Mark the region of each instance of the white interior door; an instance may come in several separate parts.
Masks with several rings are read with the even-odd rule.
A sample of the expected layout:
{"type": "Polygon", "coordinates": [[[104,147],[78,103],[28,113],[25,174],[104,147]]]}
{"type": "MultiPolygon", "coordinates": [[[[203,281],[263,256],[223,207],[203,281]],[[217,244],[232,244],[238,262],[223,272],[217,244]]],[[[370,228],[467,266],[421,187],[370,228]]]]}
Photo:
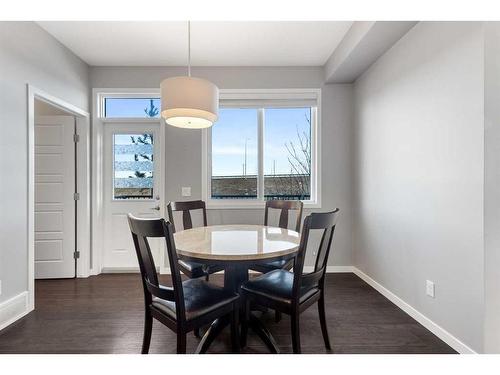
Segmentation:
{"type": "Polygon", "coordinates": [[[76,207],[74,198],[76,169],[74,136],[75,132],[75,119],[71,116],[40,116],[35,119],[35,278],[68,278],[75,277],[75,260],[74,256],[76,240],[75,220],[76,207]]]}
{"type": "MultiPolygon", "coordinates": [[[[160,130],[159,123],[148,122],[135,124],[109,123],[104,124],[104,190],[104,243],[102,261],[103,271],[124,271],[138,268],[138,263],[127,220],[128,213],[144,218],[163,217],[164,211],[162,200],[162,180],[160,130]]],[[[162,241],[153,239],[150,243],[151,249],[157,265],[159,268],[162,255],[160,251],[164,245],[162,241]]]]}

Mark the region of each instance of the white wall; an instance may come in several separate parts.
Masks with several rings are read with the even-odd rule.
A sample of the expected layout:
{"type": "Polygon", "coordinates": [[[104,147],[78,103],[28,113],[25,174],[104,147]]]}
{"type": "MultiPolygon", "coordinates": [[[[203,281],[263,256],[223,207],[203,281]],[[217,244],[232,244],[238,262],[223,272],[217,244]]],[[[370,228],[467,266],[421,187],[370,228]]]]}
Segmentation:
{"type": "Polygon", "coordinates": [[[85,110],[89,110],[88,66],[33,22],[0,22],[0,125],[1,129],[0,146],[1,157],[0,163],[0,278],[2,282],[2,292],[0,302],[7,300],[27,290],[27,180],[27,83],[45,91],[85,110]]]}
{"type": "Polygon", "coordinates": [[[500,188],[500,74],[499,70],[500,64],[500,22],[486,22],[485,27],[485,191],[484,201],[485,251],[484,260],[485,270],[485,311],[484,334],[484,351],[488,353],[500,353],[500,188]]]}
{"type": "Polygon", "coordinates": [[[354,265],[474,350],[482,351],[483,281],[483,170],[484,166],[483,89],[483,43],[482,24],[473,22],[423,22],[418,24],[373,65],[355,84],[354,179],[354,204],[353,259],[354,265]],[[436,299],[425,296],[426,279],[436,282],[436,299]]]}
{"type": "MultiPolygon", "coordinates": [[[[295,68],[278,67],[268,68],[264,67],[246,68],[227,67],[203,68],[192,68],[193,75],[211,80],[222,88],[322,88],[322,210],[328,210],[338,207],[342,210],[342,216],[336,235],[333,254],[330,260],[330,265],[351,265],[351,163],[350,159],[352,100],[352,85],[323,84],[324,78],[322,68],[299,67],[295,68]]],[[[201,199],[201,131],[167,127],[166,142],[166,170],[166,200],[181,200],[181,186],[192,186],[192,199],[201,199]]],[[[187,74],[185,68],[139,67],[91,67],[90,72],[91,87],[96,88],[147,88],[158,87],[161,80],[170,76],[187,74]]],[[[210,210],[208,220],[212,223],[261,223],[263,219],[263,210],[210,210]]]]}

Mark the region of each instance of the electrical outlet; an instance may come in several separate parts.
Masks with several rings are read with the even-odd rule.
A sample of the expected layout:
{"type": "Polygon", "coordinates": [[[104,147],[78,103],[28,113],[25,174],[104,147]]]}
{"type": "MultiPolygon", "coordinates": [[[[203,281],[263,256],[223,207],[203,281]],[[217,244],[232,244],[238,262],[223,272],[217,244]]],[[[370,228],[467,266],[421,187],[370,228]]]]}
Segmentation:
{"type": "Polygon", "coordinates": [[[435,296],[435,285],[433,281],[427,280],[426,283],[426,292],[427,296],[434,298],[435,296]]]}
{"type": "Polygon", "coordinates": [[[191,187],[182,187],[181,192],[182,190],[182,196],[185,197],[190,197],[191,195],[191,187]]]}

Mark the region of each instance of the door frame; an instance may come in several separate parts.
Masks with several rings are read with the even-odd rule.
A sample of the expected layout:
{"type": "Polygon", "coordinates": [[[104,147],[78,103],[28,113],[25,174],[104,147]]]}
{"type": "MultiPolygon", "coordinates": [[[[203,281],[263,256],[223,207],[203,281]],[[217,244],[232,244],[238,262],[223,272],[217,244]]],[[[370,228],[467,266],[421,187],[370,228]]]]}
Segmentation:
{"type": "Polygon", "coordinates": [[[80,251],[80,257],[77,263],[77,277],[88,277],[90,273],[91,239],[90,225],[91,214],[90,165],[90,114],[76,106],[46,92],[27,83],[27,94],[28,116],[27,120],[28,134],[28,189],[27,193],[28,211],[28,286],[28,312],[34,309],[35,258],[34,254],[35,220],[34,209],[35,201],[35,99],[42,101],[75,116],[76,122],[76,130],[80,137],[76,145],[77,169],[77,191],[80,195],[77,205],[76,219],[78,223],[76,248],[80,251]]]}
{"type": "MultiPolygon", "coordinates": [[[[146,88],[94,88],[92,91],[92,153],[91,157],[92,173],[92,222],[91,226],[92,234],[92,258],[90,270],[90,275],[97,275],[103,272],[102,257],[104,246],[104,222],[105,218],[104,203],[104,193],[106,188],[104,184],[104,127],[106,123],[115,123],[146,124],[159,123],[160,151],[160,156],[158,159],[161,176],[159,183],[159,190],[161,195],[160,204],[165,205],[166,200],[165,189],[166,161],[165,146],[165,128],[164,120],[160,118],[105,118],[102,116],[103,110],[104,98],[110,96],[118,97],[122,96],[124,97],[132,95],[135,97],[158,97],[160,93],[158,89],[146,88]]],[[[165,252],[161,250],[159,268],[161,273],[167,273],[165,252]]],[[[116,269],[115,272],[139,272],[135,270],[124,269],[120,270],[116,269]]]]}

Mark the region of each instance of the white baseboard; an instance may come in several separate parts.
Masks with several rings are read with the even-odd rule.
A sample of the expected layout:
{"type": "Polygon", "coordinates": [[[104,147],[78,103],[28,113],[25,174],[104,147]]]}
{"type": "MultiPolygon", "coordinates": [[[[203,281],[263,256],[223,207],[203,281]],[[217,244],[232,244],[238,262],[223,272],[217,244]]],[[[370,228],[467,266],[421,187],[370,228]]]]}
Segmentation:
{"type": "Polygon", "coordinates": [[[25,315],[30,312],[28,302],[28,293],[29,292],[25,291],[5,301],[0,303],[0,331],[6,327],[21,318],[25,315]]]}
{"type": "MultiPolygon", "coordinates": [[[[139,267],[137,266],[135,267],[103,267],[101,271],[101,273],[105,274],[124,273],[139,273],[140,271],[139,267]]],[[[159,267],[157,267],[157,271],[159,271],[159,267]]]]}
{"type": "Polygon", "coordinates": [[[357,268],[353,266],[351,271],[358,276],[392,302],[398,307],[434,334],[459,353],[464,354],[477,354],[474,350],[462,342],[457,338],[440,326],[428,318],[410,305],[363,272],[357,268]]]}
{"type": "MultiPolygon", "coordinates": [[[[353,267],[351,266],[327,266],[326,273],[353,273],[353,267]]],[[[308,273],[314,271],[314,266],[304,266],[303,270],[308,273]]]]}

